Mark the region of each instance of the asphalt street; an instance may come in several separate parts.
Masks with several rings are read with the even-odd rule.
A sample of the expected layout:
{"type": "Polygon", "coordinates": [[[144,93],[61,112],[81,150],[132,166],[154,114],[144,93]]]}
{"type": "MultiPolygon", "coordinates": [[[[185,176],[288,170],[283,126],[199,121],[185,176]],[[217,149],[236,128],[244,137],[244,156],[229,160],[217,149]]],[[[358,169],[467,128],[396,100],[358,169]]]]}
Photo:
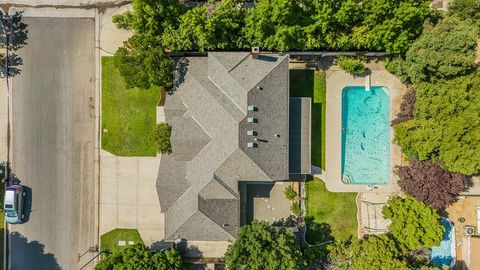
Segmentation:
{"type": "Polygon", "coordinates": [[[24,224],[11,226],[10,237],[10,269],[79,269],[93,255],[88,253],[78,262],[77,257],[96,243],[94,221],[94,141],[95,137],[94,110],[95,69],[94,44],[94,20],[77,18],[24,18],[24,22],[28,25],[28,45],[18,52],[23,60],[22,73],[13,79],[13,153],[12,170],[22,185],[26,186],[30,189],[27,208],[32,208],[24,224]]]}

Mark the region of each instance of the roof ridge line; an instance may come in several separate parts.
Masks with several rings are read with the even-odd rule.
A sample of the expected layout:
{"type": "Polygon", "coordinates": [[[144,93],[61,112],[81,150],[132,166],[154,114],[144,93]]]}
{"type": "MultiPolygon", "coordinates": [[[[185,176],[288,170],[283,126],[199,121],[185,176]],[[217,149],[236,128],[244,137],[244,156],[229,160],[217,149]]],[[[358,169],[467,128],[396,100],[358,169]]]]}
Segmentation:
{"type": "Polygon", "coordinates": [[[227,68],[227,72],[229,73],[239,66],[239,65],[245,61],[245,59],[249,57],[250,55],[251,54],[246,54],[241,60],[230,69],[228,70],[227,68]]]}
{"type": "Polygon", "coordinates": [[[220,185],[228,191],[234,196],[238,199],[239,199],[239,195],[233,190],[229,187],[228,187],[224,181],[214,173],[213,175],[213,179],[217,181],[220,185]]]}

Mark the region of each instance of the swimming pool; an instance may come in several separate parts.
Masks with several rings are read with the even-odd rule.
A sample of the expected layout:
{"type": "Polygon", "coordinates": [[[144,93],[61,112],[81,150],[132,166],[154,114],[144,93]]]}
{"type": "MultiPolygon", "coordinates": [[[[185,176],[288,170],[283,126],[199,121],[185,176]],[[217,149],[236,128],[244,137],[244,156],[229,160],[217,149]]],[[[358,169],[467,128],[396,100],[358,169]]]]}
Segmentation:
{"type": "Polygon", "coordinates": [[[345,87],[342,91],[342,162],[341,167],[342,179],[345,183],[352,184],[382,185],[388,182],[390,175],[390,101],[389,90],[384,87],[371,87],[370,91],[366,91],[364,86],[345,87]]]}
{"type": "Polygon", "coordinates": [[[451,222],[444,218],[442,218],[441,223],[446,229],[444,233],[441,241],[440,246],[432,247],[431,254],[432,261],[435,265],[440,267],[444,265],[451,267],[453,267],[455,263],[455,258],[456,254],[455,249],[455,237],[454,228],[451,222]]]}

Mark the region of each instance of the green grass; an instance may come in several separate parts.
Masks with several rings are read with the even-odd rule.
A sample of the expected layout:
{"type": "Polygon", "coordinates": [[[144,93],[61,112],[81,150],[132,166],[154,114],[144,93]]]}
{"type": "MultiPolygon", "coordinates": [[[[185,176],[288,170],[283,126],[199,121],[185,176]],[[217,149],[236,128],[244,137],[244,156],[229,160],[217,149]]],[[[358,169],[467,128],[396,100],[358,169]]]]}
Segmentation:
{"type": "Polygon", "coordinates": [[[312,163],[320,168],[325,169],[325,114],[326,109],[325,105],[326,95],[326,86],[325,71],[316,71],[309,69],[301,70],[295,69],[297,70],[290,70],[290,96],[295,97],[312,97],[312,147],[311,153],[312,155],[312,163]]]}
{"type": "Polygon", "coordinates": [[[124,248],[128,246],[128,241],[134,241],[134,244],[143,243],[143,242],[137,230],[135,229],[115,229],[111,231],[102,235],[101,238],[101,250],[104,251],[114,252],[115,250],[124,248]],[[118,241],[120,240],[126,241],[126,246],[122,247],[118,246],[118,241]]]}
{"type": "Polygon", "coordinates": [[[307,196],[306,207],[307,211],[306,216],[307,223],[309,228],[306,235],[307,241],[311,244],[327,240],[329,234],[337,240],[342,240],[346,239],[350,236],[357,237],[357,220],[356,193],[334,193],[327,190],[323,181],[317,178],[313,178],[306,182],[306,190],[307,196]]]}
{"type": "Polygon", "coordinates": [[[159,87],[151,87],[150,89],[126,88],[125,83],[117,68],[114,66],[113,57],[102,57],[102,129],[107,129],[108,132],[102,132],[102,149],[106,150],[118,156],[155,156],[157,152],[155,148],[155,144],[153,140],[153,133],[156,123],[156,106],[160,98],[161,90],[159,87]]]}

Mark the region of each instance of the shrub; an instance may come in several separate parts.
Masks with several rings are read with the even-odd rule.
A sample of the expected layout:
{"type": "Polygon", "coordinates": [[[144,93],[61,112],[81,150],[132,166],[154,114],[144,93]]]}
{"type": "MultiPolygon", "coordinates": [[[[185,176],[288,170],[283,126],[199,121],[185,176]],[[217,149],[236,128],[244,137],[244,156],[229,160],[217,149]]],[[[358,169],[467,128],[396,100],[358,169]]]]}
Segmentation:
{"type": "Polygon", "coordinates": [[[459,173],[452,173],[447,171],[430,161],[420,161],[415,159],[410,161],[409,166],[401,166],[396,168],[396,171],[400,178],[399,185],[403,191],[436,209],[442,209],[454,202],[455,198],[458,193],[466,190],[468,186],[466,177],[459,173]]]}
{"type": "Polygon", "coordinates": [[[295,216],[299,216],[301,215],[301,211],[299,202],[293,202],[291,206],[291,210],[292,212],[295,216]]]}
{"type": "Polygon", "coordinates": [[[161,124],[157,124],[153,133],[154,138],[153,139],[155,143],[159,153],[165,154],[171,151],[171,144],[170,140],[171,132],[171,126],[170,126],[166,123],[159,123],[161,124]]]}
{"type": "Polygon", "coordinates": [[[290,186],[289,186],[285,188],[284,193],[285,197],[289,200],[294,200],[297,196],[297,192],[290,186]]]}
{"type": "Polygon", "coordinates": [[[363,64],[362,60],[343,56],[341,56],[337,58],[337,62],[341,69],[350,74],[354,76],[358,76],[364,73],[366,69],[365,65],[363,64]]]}
{"type": "Polygon", "coordinates": [[[389,200],[387,205],[384,206],[382,212],[385,218],[390,219],[391,223],[388,228],[393,237],[401,246],[406,248],[409,250],[414,250],[420,248],[429,248],[439,245],[445,229],[440,222],[440,217],[436,210],[412,197],[397,197],[389,200]]]}

